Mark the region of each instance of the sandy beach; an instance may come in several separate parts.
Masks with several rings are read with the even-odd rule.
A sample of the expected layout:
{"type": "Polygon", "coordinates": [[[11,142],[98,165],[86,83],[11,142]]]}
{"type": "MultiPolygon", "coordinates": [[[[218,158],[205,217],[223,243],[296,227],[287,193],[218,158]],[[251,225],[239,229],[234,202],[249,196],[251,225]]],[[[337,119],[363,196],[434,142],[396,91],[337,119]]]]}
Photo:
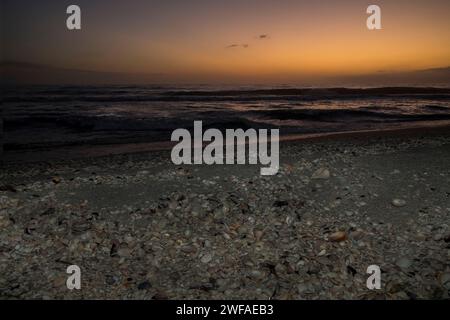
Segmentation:
{"type": "Polygon", "coordinates": [[[284,142],[280,145],[281,169],[276,176],[260,176],[258,166],[174,166],[170,160],[170,151],[157,151],[79,159],[2,164],[0,177],[0,297],[8,299],[38,298],[81,299],[432,299],[448,299],[450,286],[450,136],[447,128],[415,130],[386,134],[349,134],[326,138],[284,142]],[[82,273],[82,290],[69,291],[66,286],[66,267],[73,264],[80,266],[82,273]],[[379,265],[382,271],[381,290],[369,290],[366,286],[368,265],[379,265]]]}

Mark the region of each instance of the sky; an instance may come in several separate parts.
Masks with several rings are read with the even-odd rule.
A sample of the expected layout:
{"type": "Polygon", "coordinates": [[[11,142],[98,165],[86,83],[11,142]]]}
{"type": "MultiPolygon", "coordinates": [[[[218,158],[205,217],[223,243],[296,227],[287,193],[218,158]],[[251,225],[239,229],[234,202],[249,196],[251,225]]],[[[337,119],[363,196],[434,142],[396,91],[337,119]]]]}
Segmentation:
{"type": "Polygon", "coordinates": [[[29,63],[61,68],[102,72],[141,73],[176,81],[254,81],[262,79],[278,81],[399,72],[450,67],[450,0],[397,0],[393,1],[329,0],[306,1],[300,0],[166,0],[162,1],[142,0],[115,1],[111,0],[56,0],[52,1],[2,0],[2,60],[29,63]],[[66,29],[66,7],[72,4],[80,5],[82,15],[82,30],[70,31],[66,29]],[[382,30],[369,31],[366,26],[367,8],[371,4],[380,5],[382,15],[382,30]]]}

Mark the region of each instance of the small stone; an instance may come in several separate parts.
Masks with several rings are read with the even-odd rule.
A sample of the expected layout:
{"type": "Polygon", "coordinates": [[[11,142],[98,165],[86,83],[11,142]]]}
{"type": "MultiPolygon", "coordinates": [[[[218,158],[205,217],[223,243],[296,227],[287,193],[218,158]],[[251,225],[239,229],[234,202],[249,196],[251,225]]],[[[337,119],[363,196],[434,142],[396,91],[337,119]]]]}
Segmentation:
{"type": "Polygon", "coordinates": [[[61,178],[56,176],[52,178],[52,182],[55,184],[59,184],[61,182],[61,178]]]}
{"type": "Polygon", "coordinates": [[[263,235],[263,231],[259,230],[257,230],[254,232],[254,236],[256,241],[260,241],[262,239],[263,235]]]}
{"type": "Polygon", "coordinates": [[[197,250],[198,249],[194,246],[186,245],[181,248],[181,251],[187,254],[192,254],[196,252],[197,250]]]}
{"type": "Polygon", "coordinates": [[[447,243],[449,243],[450,241],[450,234],[447,234],[447,235],[443,237],[443,240],[447,243]]]}
{"type": "Polygon", "coordinates": [[[347,235],[346,232],[340,231],[339,231],[332,234],[328,237],[329,240],[333,242],[338,242],[345,241],[347,239],[347,235]]]}
{"type": "Polygon", "coordinates": [[[439,278],[441,285],[448,290],[450,290],[450,273],[443,273],[445,274],[441,274],[441,276],[439,278]]]}
{"type": "Polygon", "coordinates": [[[107,275],[105,278],[105,283],[109,285],[114,285],[118,283],[119,282],[119,278],[117,276],[111,275],[107,275]]]}
{"type": "Polygon", "coordinates": [[[152,298],[152,300],[168,300],[169,298],[165,292],[160,291],[156,293],[152,298]]]}
{"type": "Polygon", "coordinates": [[[252,270],[250,273],[251,277],[254,279],[260,279],[264,278],[264,273],[259,270],[252,270]]]}
{"type": "Polygon", "coordinates": [[[439,234],[437,234],[433,236],[433,240],[436,241],[441,241],[439,240],[443,239],[443,235],[439,234]]]}
{"type": "Polygon", "coordinates": [[[409,269],[411,266],[412,265],[412,261],[409,259],[405,257],[401,257],[403,258],[398,259],[395,264],[402,269],[409,269]]]}
{"type": "Polygon", "coordinates": [[[424,241],[426,240],[426,236],[422,233],[418,233],[416,236],[416,239],[419,241],[424,241]]]}
{"type": "Polygon", "coordinates": [[[287,216],[285,220],[285,221],[287,225],[291,225],[293,223],[294,219],[292,216],[287,216]]]}
{"type": "Polygon", "coordinates": [[[286,201],[280,200],[278,200],[274,202],[273,206],[276,207],[280,207],[287,206],[288,204],[288,202],[286,201]]]}
{"type": "Polygon", "coordinates": [[[131,255],[131,250],[128,248],[120,248],[117,252],[118,256],[123,257],[130,257],[131,255]]]}
{"type": "Polygon", "coordinates": [[[406,201],[402,199],[393,199],[392,201],[392,205],[396,207],[404,207],[406,205],[406,201]]]}
{"type": "Polygon", "coordinates": [[[66,282],[67,278],[64,276],[58,276],[58,277],[54,279],[53,284],[54,287],[57,288],[61,288],[66,286],[66,282]]]}
{"type": "Polygon", "coordinates": [[[205,264],[206,264],[212,261],[212,255],[208,253],[204,255],[203,255],[201,259],[201,262],[205,264]]]}
{"type": "Polygon", "coordinates": [[[4,216],[0,216],[0,229],[8,227],[11,223],[11,222],[8,218],[4,216]]]}
{"type": "Polygon", "coordinates": [[[330,171],[328,169],[324,168],[320,168],[313,173],[312,178],[313,179],[329,179],[330,177],[330,171]]]}
{"type": "Polygon", "coordinates": [[[359,230],[351,232],[350,237],[355,240],[360,240],[364,237],[364,233],[361,231],[357,231],[359,230]]]}
{"type": "Polygon", "coordinates": [[[307,284],[303,283],[297,286],[298,293],[301,294],[310,294],[314,292],[314,290],[311,284],[305,283],[307,284]]]}
{"type": "Polygon", "coordinates": [[[152,287],[151,286],[151,285],[149,281],[145,281],[141,283],[138,286],[138,290],[146,290],[152,287]]]}
{"type": "Polygon", "coordinates": [[[286,267],[282,264],[278,263],[275,267],[276,268],[274,268],[277,275],[280,275],[286,273],[286,267]]]}
{"type": "Polygon", "coordinates": [[[240,226],[238,230],[237,230],[240,236],[243,236],[247,234],[248,232],[248,228],[245,226],[240,226]]]}

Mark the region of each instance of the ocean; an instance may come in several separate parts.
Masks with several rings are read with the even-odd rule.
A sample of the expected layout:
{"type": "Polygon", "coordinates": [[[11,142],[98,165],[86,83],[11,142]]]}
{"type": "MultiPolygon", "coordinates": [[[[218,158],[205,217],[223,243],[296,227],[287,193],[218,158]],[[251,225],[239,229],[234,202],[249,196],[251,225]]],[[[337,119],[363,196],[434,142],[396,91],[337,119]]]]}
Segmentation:
{"type": "Polygon", "coordinates": [[[285,86],[271,87],[249,86],[244,87],[218,86],[35,86],[31,87],[5,87],[2,94],[4,138],[4,152],[23,150],[57,149],[61,147],[111,145],[120,146],[132,143],[169,142],[172,131],[178,128],[192,129],[194,120],[202,120],[204,128],[232,129],[265,128],[279,128],[281,136],[316,134],[365,130],[377,130],[439,124],[450,122],[450,88],[368,88],[364,89],[348,88],[297,88],[285,86]]]}

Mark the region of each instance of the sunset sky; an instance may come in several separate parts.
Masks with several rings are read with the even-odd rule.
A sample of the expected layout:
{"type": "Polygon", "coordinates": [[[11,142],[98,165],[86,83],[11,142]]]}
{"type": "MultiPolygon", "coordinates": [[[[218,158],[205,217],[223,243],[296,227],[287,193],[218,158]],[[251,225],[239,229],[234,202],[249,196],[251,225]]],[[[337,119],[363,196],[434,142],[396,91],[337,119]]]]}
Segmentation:
{"type": "Polygon", "coordinates": [[[450,66],[450,0],[397,0],[386,1],[328,0],[318,1],[286,0],[229,0],[225,1],[207,0],[124,1],[102,0],[41,1],[7,0],[3,2],[3,60],[41,64],[54,67],[107,72],[148,73],[175,79],[183,78],[200,79],[241,79],[313,77],[365,74],[417,70],[450,66]],[[71,4],[80,5],[82,12],[82,31],[68,31],[66,27],[66,7],[71,4]],[[382,31],[369,31],[366,27],[366,7],[371,4],[380,5],[382,12],[382,31]]]}

